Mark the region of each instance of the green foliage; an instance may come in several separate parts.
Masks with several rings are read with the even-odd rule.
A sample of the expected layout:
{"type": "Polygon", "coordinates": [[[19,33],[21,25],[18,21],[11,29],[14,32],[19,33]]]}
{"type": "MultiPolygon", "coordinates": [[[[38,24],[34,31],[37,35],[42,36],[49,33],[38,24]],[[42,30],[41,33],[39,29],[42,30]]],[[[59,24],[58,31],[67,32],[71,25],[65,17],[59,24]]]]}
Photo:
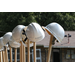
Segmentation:
{"type": "Polygon", "coordinates": [[[4,31],[8,32],[9,30],[11,32],[15,26],[20,25],[25,25],[25,26],[32,22],[36,22],[36,20],[34,18],[33,13],[28,13],[30,12],[26,13],[28,12],[25,13],[19,12],[0,12],[0,31],[4,31]]]}
{"type": "Polygon", "coordinates": [[[40,14],[40,18],[41,19],[37,18],[38,20],[37,21],[40,25],[45,26],[49,24],[49,23],[56,22],[60,24],[65,30],[66,31],[74,31],[75,29],[75,13],[73,12],[43,12],[40,14]]]}
{"type": "Polygon", "coordinates": [[[15,26],[19,25],[23,25],[27,26],[28,25],[32,22],[36,22],[40,24],[41,26],[45,26],[49,24],[49,23],[56,22],[60,24],[61,26],[62,24],[62,26],[65,30],[66,31],[67,30],[68,31],[72,30],[70,31],[74,31],[75,29],[75,13],[73,12],[0,12],[0,31],[7,32],[11,31],[10,32],[14,29],[15,26]]]}

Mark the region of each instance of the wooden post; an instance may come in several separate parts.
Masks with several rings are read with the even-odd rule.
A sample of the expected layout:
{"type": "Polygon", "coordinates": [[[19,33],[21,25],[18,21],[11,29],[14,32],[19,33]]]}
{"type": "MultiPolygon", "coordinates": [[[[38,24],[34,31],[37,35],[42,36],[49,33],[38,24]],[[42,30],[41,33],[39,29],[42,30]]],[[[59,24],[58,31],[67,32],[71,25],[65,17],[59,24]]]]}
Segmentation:
{"type": "Polygon", "coordinates": [[[2,53],[3,62],[5,62],[5,54],[3,50],[2,53]]]}
{"type": "Polygon", "coordinates": [[[34,42],[33,50],[34,52],[34,62],[36,62],[36,43],[34,42]]]}
{"type": "Polygon", "coordinates": [[[17,48],[15,48],[15,62],[17,62],[17,48]]]}
{"type": "Polygon", "coordinates": [[[12,48],[10,46],[10,62],[12,62],[12,48]]]}
{"type": "Polygon", "coordinates": [[[8,62],[8,56],[7,47],[5,45],[5,62],[8,62]]]}
{"type": "Polygon", "coordinates": [[[0,51],[0,62],[2,62],[2,51],[0,51]]]}
{"type": "Polygon", "coordinates": [[[23,62],[27,62],[26,61],[25,57],[26,58],[25,50],[25,46],[23,44],[23,62]]]}
{"type": "Polygon", "coordinates": [[[30,62],[30,43],[29,38],[27,42],[28,42],[28,62],[30,62]]]}
{"type": "Polygon", "coordinates": [[[48,63],[50,60],[51,55],[52,45],[53,35],[51,35],[50,40],[48,53],[47,60],[48,63]]]}

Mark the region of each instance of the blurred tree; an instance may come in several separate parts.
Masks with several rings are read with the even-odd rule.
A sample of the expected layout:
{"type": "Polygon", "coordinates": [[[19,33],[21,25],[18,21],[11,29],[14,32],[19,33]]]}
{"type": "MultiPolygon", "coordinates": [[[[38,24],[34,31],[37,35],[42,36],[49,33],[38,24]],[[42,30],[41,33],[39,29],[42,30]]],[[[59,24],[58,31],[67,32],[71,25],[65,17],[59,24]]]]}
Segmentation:
{"type": "Polygon", "coordinates": [[[37,22],[41,25],[44,26],[48,25],[49,23],[56,22],[60,24],[62,26],[63,26],[64,29],[68,31],[71,30],[71,31],[75,30],[75,13],[73,12],[43,12],[41,13],[40,13],[39,12],[38,17],[39,15],[40,14],[40,17],[41,18],[36,17],[37,22]]]}
{"type": "Polygon", "coordinates": [[[20,25],[25,25],[25,26],[32,22],[36,22],[35,17],[34,19],[33,13],[29,12],[22,12],[24,13],[20,12],[0,12],[0,31],[12,31],[15,26],[20,25]]]}
{"type": "Polygon", "coordinates": [[[71,31],[75,30],[75,12],[0,12],[0,31],[7,32],[11,31],[10,32],[14,29],[15,26],[19,25],[23,25],[27,26],[28,25],[32,22],[36,22],[40,24],[41,26],[45,26],[49,24],[49,23],[56,22],[63,26],[64,29],[68,31],[71,30],[71,31]]]}

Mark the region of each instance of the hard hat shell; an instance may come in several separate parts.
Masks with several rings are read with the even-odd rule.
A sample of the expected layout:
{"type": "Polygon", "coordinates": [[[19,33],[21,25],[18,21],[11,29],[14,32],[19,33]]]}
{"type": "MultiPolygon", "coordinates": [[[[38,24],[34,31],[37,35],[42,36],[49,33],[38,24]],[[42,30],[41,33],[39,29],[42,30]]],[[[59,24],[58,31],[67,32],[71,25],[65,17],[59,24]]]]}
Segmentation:
{"type": "Polygon", "coordinates": [[[14,48],[19,48],[20,47],[20,43],[17,42],[12,40],[12,38],[11,36],[9,43],[10,46],[14,48]]]}
{"type": "Polygon", "coordinates": [[[3,45],[4,47],[3,41],[3,37],[0,37],[0,50],[3,50],[4,49],[3,45]]]}
{"type": "Polygon", "coordinates": [[[47,32],[50,34],[51,33],[60,43],[64,37],[65,33],[63,27],[57,23],[55,22],[49,24],[45,27],[47,32]],[[51,32],[49,33],[49,32],[51,32]]]}
{"type": "Polygon", "coordinates": [[[12,32],[12,36],[13,40],[16,40],[14,41],[18,42],[22,41],[22,30],[26,27],[23,25],[19,25],[15,27],[12,32]]]}
{"type": "Polygon", "coordinates": [[[3,42],[5,46],[9,41],[9,40],[12,35],[12,33],[11,32],[7,32],[3,37],[3,42]]]}
{"type": "Polygon", "coordinates": [[[27,37],[30,41],[35,42],[41,41],[43,38],[44,40],[45,34],[43,30],[39,24],[37,23],[33,23],[35,22],[29,24],[27,29],[26,32],[27,37]]]}

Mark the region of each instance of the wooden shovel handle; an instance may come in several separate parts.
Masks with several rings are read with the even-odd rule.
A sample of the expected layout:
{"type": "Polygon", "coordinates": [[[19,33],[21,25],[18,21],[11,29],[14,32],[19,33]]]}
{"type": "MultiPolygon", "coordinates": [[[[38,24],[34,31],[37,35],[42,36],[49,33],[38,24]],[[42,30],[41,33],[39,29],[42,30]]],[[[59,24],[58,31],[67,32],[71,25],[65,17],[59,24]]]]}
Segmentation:
{"type": "Polygon", "coordinates": [[[34,41],[33,51],[34,49],[34,62],[36,62],[36,43],[34,41]]]}
{"type": "Polygon", "coordinates": [[[20,62],[23,62],[23,45],[21,41],[20,42],[21,46],[20,47],[20,62]]]}
{"type": "Polygon", "coordinates": [[[5,54],[3,50],[2,53],[3,62],[5,62],[5,54]]]}
{"type": "Polygon", "coordinates": [[[51,35],[50,40],[48,53],[47,60],[48,63],[50,60],[51,55],[52,45],[53,35],[51,35]]]}
{"type": "Polygon", "coordinates": [[[2,62],[2,51],[0,51],[0,62],[2,62]]]}
{"type": "Polygon", "coordinates": [[[30,42],[28,38],[28,62],[30,62],[30,42]]]}
{"type": "Polygon", "coordinates": [[[8,62],[8,56],[7,47],[5,47],[5,62],[8,62]]]}
{"type": "Polygon", "coordinates": [[[25,50],[25,46],[23,44],[23,62],[26,62],[26,57],[25,50]]]}
{"type": "Polygon", "coordinates": [[[10,62],[12,62],[12,48],[10,46],[10,62]]]}
{"type": "Polygon", "coordinates": [[[15,48],[15,62],[17,62],[17,48],[15,48]]]}

